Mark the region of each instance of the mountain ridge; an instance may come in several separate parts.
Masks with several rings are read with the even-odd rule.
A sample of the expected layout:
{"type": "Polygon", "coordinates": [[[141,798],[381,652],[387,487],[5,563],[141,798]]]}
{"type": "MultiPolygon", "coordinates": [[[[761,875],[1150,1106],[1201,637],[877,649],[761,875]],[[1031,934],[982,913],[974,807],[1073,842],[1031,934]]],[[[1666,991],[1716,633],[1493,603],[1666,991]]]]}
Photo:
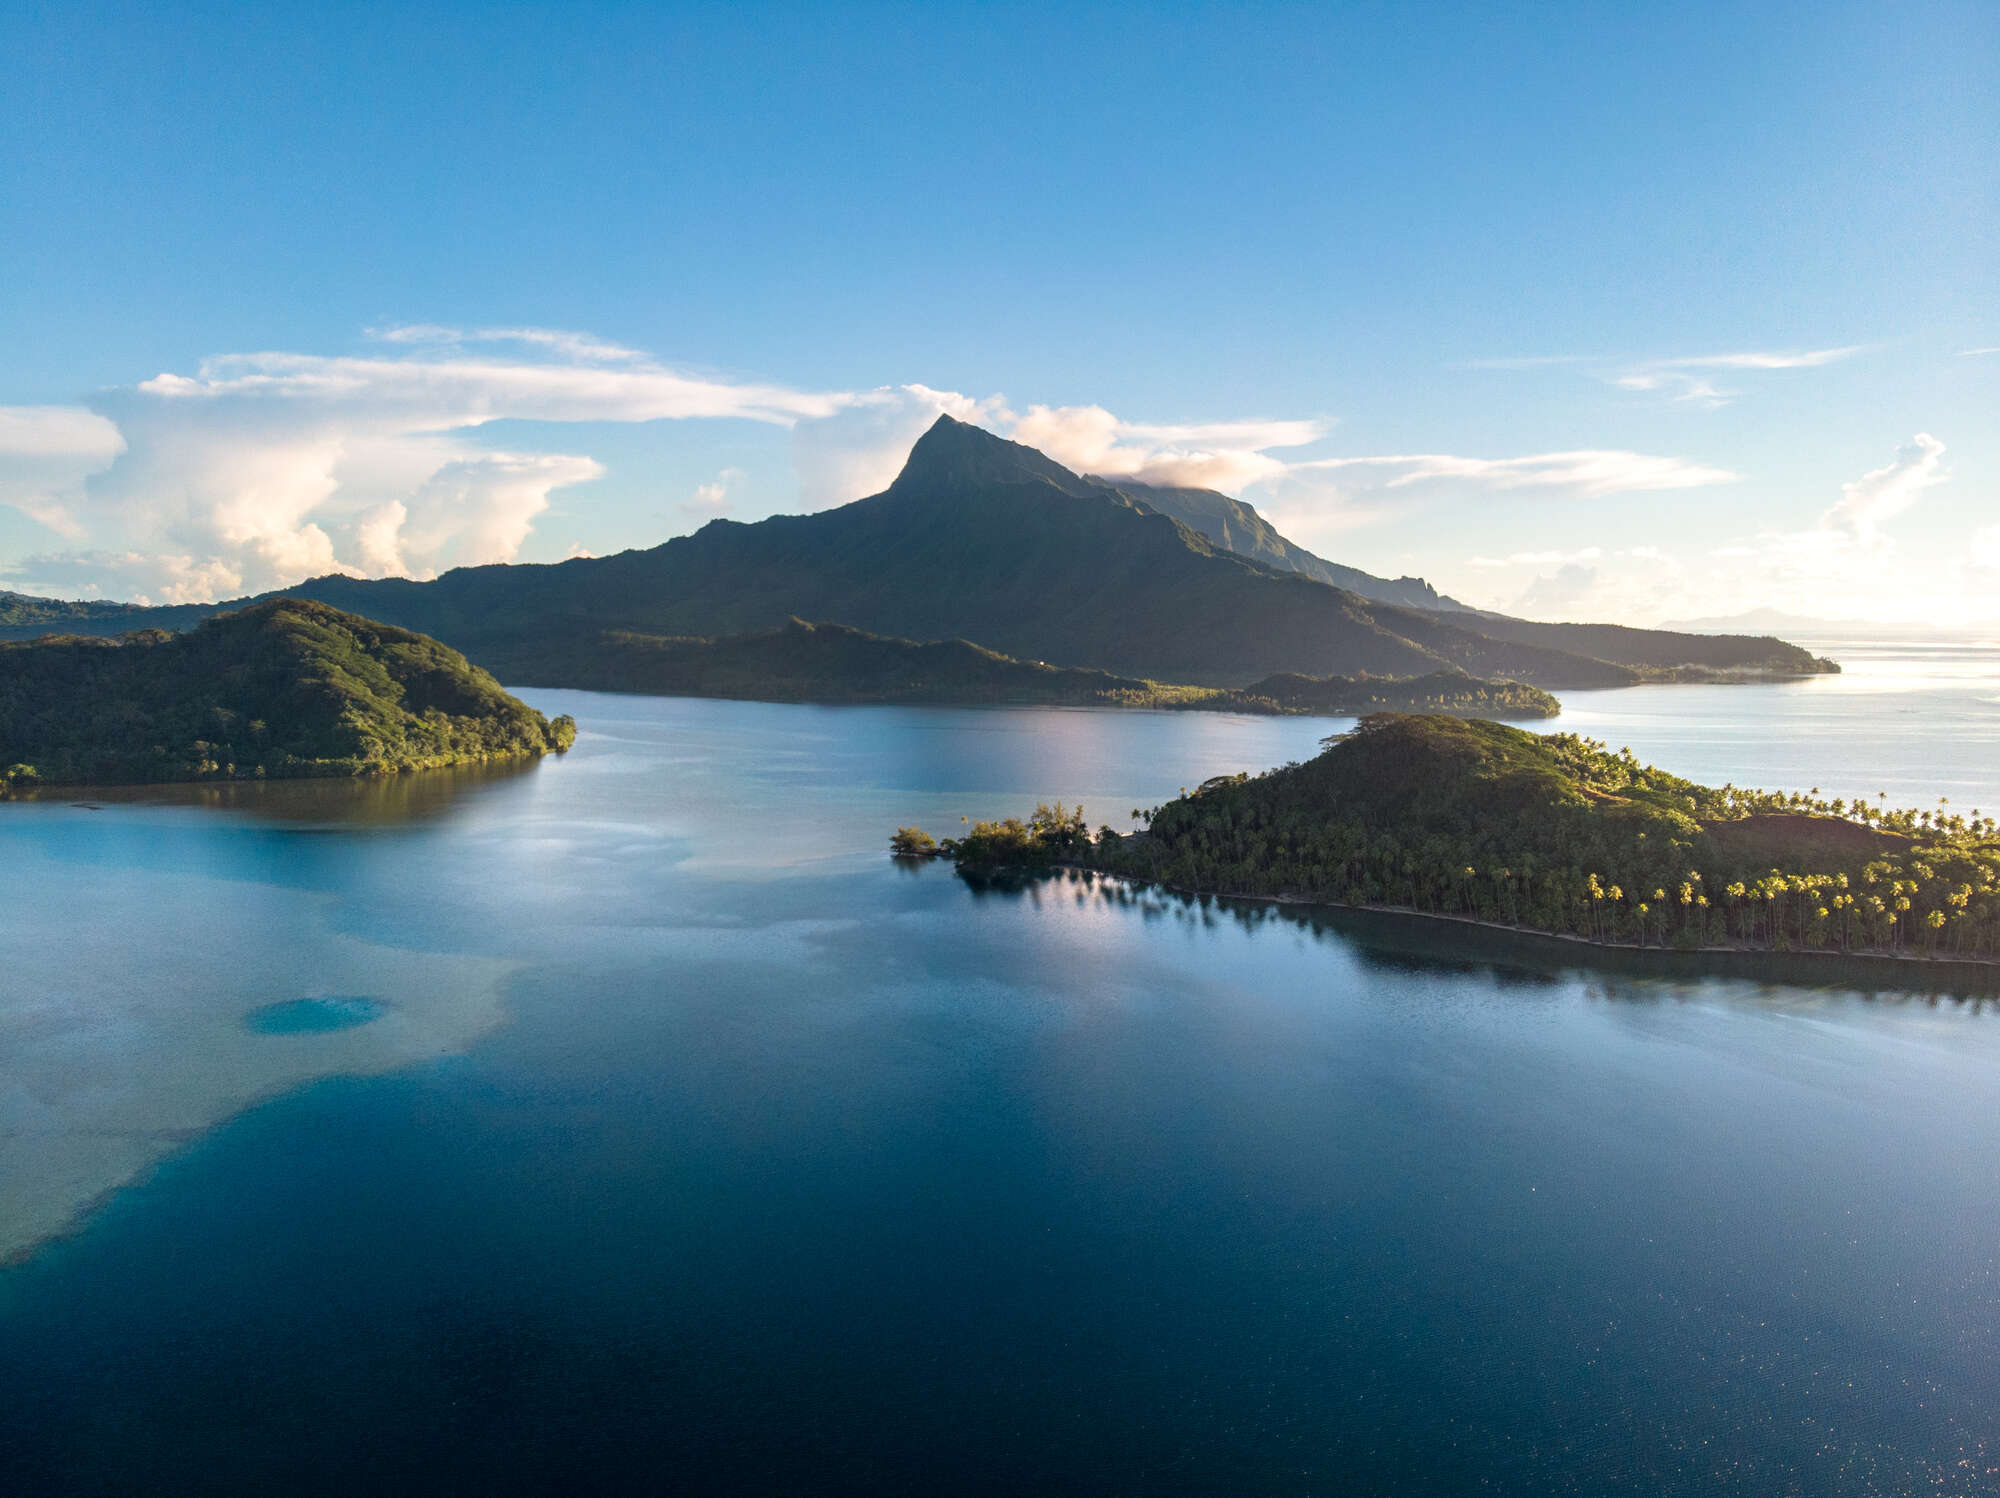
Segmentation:
{"type": "MultiPolygon", "coordinates": [[[[1781,642],[1693,636],[1665,637],[1608,626],[1546,626],[1386,604],[1230,550],[1134,495],[1084,479],[1039,452],[943,415],[915,444],[898,478],[884,491],[829,510],[742,523],[722,519],[651,548],[545,565],[494,564],[453,570],[432,581],[324,576],[284,591],[438,637],[504,677],[552,637],[593,635],[609,628],[659,636],[727,636],[771,629],[796,616],[910,640],[966,639],[1019,660],[1091,668],[1152,680],[1237,688],[1279,672],[1310,676],[1423,676],[1445,668],[1549,688],[1614,687],[1673,673],[1811,672],[1813,658],[1781,642]]],[[[90,624],[103,632],[150,623],[146,610],[90,624]]]]}
{"type": "Polygon", "coordinates": [[[1322,558],[1284,537],[1253,505],[1217,491],[1194,487],[1158,485],[1086,474],[1085,481],[1121,492],[1179,520],[1215,544],[1241,555],[1357,593],[1373,602],[1441,611],[1463,611],[1467,606],[1439,592],[1420,576],[1389,579],[1322,558]]]}

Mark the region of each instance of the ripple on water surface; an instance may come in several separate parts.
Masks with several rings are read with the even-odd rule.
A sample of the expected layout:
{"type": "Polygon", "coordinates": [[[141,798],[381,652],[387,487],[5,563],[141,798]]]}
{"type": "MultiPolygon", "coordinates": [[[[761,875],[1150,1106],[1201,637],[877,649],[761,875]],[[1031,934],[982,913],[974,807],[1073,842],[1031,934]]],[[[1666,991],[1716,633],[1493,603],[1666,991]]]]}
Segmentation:
{"type": "Polygon", "coordinates": [[[245,1015],[243,1022],[247,1029],[259,1034],[282,1035],[339,1031],[364,1025],[380,1016],[386,1007],[380,1000],[364,996],[340,995],[302,998],[266,1004],[245,1015]]]}

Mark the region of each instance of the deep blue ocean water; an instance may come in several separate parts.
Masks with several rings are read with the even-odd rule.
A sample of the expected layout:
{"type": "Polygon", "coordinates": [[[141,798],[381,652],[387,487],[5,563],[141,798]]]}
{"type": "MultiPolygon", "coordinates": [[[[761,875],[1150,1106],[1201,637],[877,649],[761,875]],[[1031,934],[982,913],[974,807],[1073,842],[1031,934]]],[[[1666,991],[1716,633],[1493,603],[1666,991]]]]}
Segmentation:
{"type": "MultiPolygon", "coordinates": [[[[1080,797],[1098,822],[1219,773],[1305,757],[1338,722],[1079,712],[837,709],[529,692],[582,725],[576,751],[523,773],[0,806],[8,895],[0,949],[0,1209],[31,1239],[0,1274],[0,1493],[1020,1492],[1159,1493],[1979,1493],[2000,1489],[2000,1183],[1986,1140],[2000,1103],[2000,1018],[1990,1000],[1584,968],[1386,921],[1206,905],[1070,881],[996,894],[882,856],[887,832],[1080,797]],[[255,1028],[268,1007],[336,995],[380,1004],[364,1024],[255,1028]]],[[[2000,808],[2000,687],[1980,663],[1880,658],[1878,673],[1792,686],[1574,694],[1566,723],[1694,777],[2000,808]]]]}

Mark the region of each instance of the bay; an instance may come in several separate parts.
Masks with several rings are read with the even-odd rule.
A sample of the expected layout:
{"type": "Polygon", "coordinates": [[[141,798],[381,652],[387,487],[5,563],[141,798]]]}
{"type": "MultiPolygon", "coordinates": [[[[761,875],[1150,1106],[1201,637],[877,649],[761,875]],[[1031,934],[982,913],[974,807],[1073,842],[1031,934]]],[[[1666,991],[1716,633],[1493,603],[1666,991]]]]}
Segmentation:
{"type": "MultiPolygon", "coordinates": [[[[1061,795],[1113,823],[1211,775],[1302,759],[1343,722],[1071,711],[839,709],[528,692],[583,727],[576,751],[524,773],[74,798],[0,807],[8,895],[0,950],[0,1340],[0,1488],[31,1493],[460,1491],[1979,1492],[1994,1482],[2000,1185],[1979,1144],[2000,1095],[2000,1026],[1985,999],[1608,971],[1348,920],[1181,901],[1073,881],[996,895],[881,856],[888,831],[915,819],[936,832],[1061,795]]],[[[1849,651],[1847,675],[1768,687],[1665,687],[1569,696],[1560,722],[1698,779],[2000,807],[2000,672],[1990,651],[1849,651]]]]}

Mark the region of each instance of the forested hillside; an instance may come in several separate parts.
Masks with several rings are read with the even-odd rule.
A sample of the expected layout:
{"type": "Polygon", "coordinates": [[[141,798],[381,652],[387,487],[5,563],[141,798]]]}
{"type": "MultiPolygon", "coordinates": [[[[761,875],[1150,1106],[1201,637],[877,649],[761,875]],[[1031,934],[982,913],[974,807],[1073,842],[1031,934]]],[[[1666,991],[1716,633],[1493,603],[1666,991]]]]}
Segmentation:
{"type": "Polygon", "coordinates": [[[523,685],[558,684],[602,690],[781,701],[912,703],[943,705],[1025,704],[1210,710],[1255,713],[1345,715],[1391,708],[1508,717],[1548,717],[1561,711],[1557,699],[1538,688],[1447,671],[1403,679],[1275,676],[1239,690],[1157,682],[1087,669],[1023,662],[964,640],[919,642],[793,619],[780,629],[717,639],[651,636],[621,631],[548,637],[509,659],[509,675],[523,685]]]}
{"type": "Polygon", "coordinates": [[[142,632],[121,639],[61,636],[0,647],[0,786],[364,775],[567,749],[576,729],[567,717],[550,721],[504,691],[492,677],[434,639],[346,614],[320,603],[282,599],[211,619],[186,633],[142,632]]]}
{"type": "Polygon", "coordinates": [[[1935,810],[1881,811],[1865,798],[1782,795],[1698,785],[1572,734],[1540,736],[1494,723],[1432,716],[1371,716],[1308,763],[1213,782],[1154,811],[1143,833],[1089,835],[1078,812],[981,825],[949,849],[969,873],[1072,863],[1202,893],[1257,895],[1397,907],[1519,926],[1596,941],[1648,946],[1858,950],[1983,959],[2000,956],[2000,828],[1990,819],[1935,810]]]}

